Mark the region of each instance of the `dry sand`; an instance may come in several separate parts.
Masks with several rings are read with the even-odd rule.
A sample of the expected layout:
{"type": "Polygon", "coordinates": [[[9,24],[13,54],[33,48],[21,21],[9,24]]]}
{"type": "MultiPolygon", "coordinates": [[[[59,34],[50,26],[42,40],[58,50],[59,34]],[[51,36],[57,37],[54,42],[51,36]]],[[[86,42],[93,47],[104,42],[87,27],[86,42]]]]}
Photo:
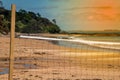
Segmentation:
{"type": "MultiPolygon", "coordinates": [[[[47,41],[39,40],[26,39],[22,39],[16,38],[15,41],[15,50],[14,57],[15,55],[14,71],[14,75],[13,73],[14,80],[120,80],[120,55],[119,53],[115,53],[99,52],[84,50],[73,49],[55,45],[47,41]]],[[[9,54],[9,38],[7,37],[0,37],[0,71],[3,71],[9,67],[9,58],[8,60],[9,54]]],[[[0,80],[8,80],[8,74],[3,74],[1,75],[0,76],[0,80]]]]}

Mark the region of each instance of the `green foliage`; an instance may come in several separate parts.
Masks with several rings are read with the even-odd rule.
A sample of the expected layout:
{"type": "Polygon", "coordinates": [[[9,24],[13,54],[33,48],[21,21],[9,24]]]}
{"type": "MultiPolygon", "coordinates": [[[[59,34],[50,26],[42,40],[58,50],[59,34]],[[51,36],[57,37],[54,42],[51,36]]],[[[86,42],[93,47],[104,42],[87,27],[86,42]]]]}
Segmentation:
{"type": "Polygon", "coordinates": [[[51,26],[49,27],[48,28],[48,32],[52,33],[56,33],[61,31],[60,30],[59,27],[55,26],[51,26]]]}
{"type": "MultiPolygon", "coordinates": [[[[46,18],[40,17],[42,16],[38,13],[35,13],[30,11],[26,11],[26,10],[21,9],[17,12],[16,13],[16,32],[27,33],[59,33],[61,31],[60,28],[56,25],[56,21],[57,20],[53,19],[53,22],[52,22],[46,18]]],[[[0,8],[0,14],[4,15],[4,18],[1,24],[2,24],[1,26],[5,25],[4,26],[5,28],[9,33],[10,27],[11,13],[9,10],[3,9],[1,10],[0,8]]],[[[2,29],[1,27],[0,29],[2,29]]]]}
{"type": "Polygon", "coordinates": [[[15,27],[17,33],[18,32],[22,32],[22,27],[23,29],[26,25],[21,22],[22,21],[17,21],[16,24],[16,29],[15,27]]]}
{"type": "Polygon", "coordinates": [[[8,34],[9,30],[9,26],[8,28],[9,25],[9,22],[4,19],[4,15],[0,15],[0,33],[4,34],[8,34]]]}
{"type": "Polygon", "coordinates": [[[30,20],[30,21],[27,26],[23,27],[22,32],[25,33],[40,33],[41,31],[40,27],[38,25],[37,21],[34,19],[30,20]]]}

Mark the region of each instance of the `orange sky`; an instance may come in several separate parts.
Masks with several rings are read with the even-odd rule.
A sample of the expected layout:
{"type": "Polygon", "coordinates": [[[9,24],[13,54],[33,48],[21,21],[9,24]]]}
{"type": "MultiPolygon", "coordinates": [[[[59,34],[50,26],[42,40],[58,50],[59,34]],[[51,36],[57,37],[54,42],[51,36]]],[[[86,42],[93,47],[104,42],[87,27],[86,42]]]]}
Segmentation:
{"type": "MultiPolygon", "coordinates": [[[[62,16],[62,20],[61,21],[63,20],[67,27],[66,28],[67,30],[68,26],[70,28],[74,27],[75,30],[99,30],[114,29],[114,30],[116,29],[120,29],[120,22],[119,24],[120,16],[120,9],[119,5],[120,1],[116,0],[84,0],[86,1],[80,0],[71,0],[71,3],[68,5],[64,5],[67,6],[63,8],[69,8],[67,9],[66,10],[62,16]],[[68,24],[67,22],[68,20],[68,24]]],[[[60,15],[59,17],[61,17],[60,15]]]]}

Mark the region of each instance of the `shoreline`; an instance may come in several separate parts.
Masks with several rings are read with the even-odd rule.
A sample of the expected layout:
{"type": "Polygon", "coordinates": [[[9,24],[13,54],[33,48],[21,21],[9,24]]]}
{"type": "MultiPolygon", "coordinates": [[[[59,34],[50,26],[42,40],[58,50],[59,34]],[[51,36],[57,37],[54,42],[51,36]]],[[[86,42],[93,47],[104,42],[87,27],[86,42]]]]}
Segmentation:
{"type": "MultiPolygon", "coordinates": [[[[105,42],[101,41],[103,42],[99,41],[94,41],[81,39],[79,38],[80,39],[76,38],[66,37],[66,39],[62,38],[56,38],[58,37],[54,38],[45,37],[37,36],[25,36],[21,35],[18,37],[28,39],[33,39],[44,40],[53,41],[57,41],[59,43],[61,41],[68,42],[66,43],[71,42],[72,44],[72,42],[76,43],[85,44],[89,46],[94,47],[100,48],[103,49],[101,48],[105,49],[114,50],[118,50],[119,52],[120,48],[120,42],[105,42]]],[[[65,47],[70,47],[68,46],[67,46],[65,47]]],[[[59,44],[58,43],[58,45],[59,45],[59,44]]]]}
{"type": "MultiPolygon", "coordinates": [[[[119,80],[120,76],[120,54],[111,53],[101,52],[97,52],[90,50],[81,50],[69,48],[61,46],[55,45],[47,41],[40,40],[26,39],[22,39],[16,38],[15,41],[15,60],[14,73],[13,75],[14,79],[18,80],[22,80],[26,79],[31,80],[54,80],[52,79],[59,80],[59,79],[63,80],[67,79],[68,80],[76,80],[76,79],[80,80],[85,79],[92,80],[96,79],[101,80],[110,80],[108,79],[115,80],[119,80]]],[[[1,68],[8,67],[8,62],[9,50],[5,50],[9,48],[9,38],[1,38],[0,36],[0,48],[1,50],[0,55],[1,53],[0,60],[1,68]]],[[[0,75],[0,79],[7,80],[8,74],[3,74],[5,75],[0,75]]]]}

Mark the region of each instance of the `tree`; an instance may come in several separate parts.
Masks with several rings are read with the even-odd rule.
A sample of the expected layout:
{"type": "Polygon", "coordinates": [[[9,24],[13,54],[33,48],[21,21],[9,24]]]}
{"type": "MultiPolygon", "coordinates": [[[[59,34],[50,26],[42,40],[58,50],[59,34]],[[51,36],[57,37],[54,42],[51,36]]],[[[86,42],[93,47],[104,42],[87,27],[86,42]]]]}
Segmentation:
{"type": "MultiPolygon", "coordinates": [[[[35,13],[30,11],[26,11],[26,10],[21,9],[17,12],[16,13],[16,26],[15,24],[16,28],[16,32],[29,33],[59,33],[61,31],[58,25],[56,25],[56,21],[57,20],[53,19],[53,22],[46,18],[42,17],[41,16],[39,13],[35,13]]],[[[1,31],[5,33],[8,33],[10,30],[11,14],[10,10],[2,9],[0,9],[0,16],[1,14],[5,17],[3,19],[2,17],[2,22],[1,22],[2,24],[0,28],[1,31]]]]}
{"type": "Polygon", "coordinates": [[[16,22],[16,26],[15,30],[16,28],[16,32],[22,32],[22,30],[26,25],[21,22],[22,21],[18,21],[16,22]]]}
{"type": "Polygon", "coordinates": [[[52,20],[55,25],[56,23],[56,19],[54,19],[52,20]]]}
{"type": "Polygon", "coordinates": [[[34,19],[32,19],[28,25],[23,28],[22,32],[25,33],[40,33],[41,31],[40,27],[38,25],[36,20],[34,19]]]}
{"type": "Polygon", "coordinates": [[[41,15],[38,13],[37,12],[37,17],[41,18],[41,15]]]}
{"type": "Polygon", "coordinates": [[[8,22],[4,20],[4,16],[2,14],[0,17],[0,33],[4,34],[8,34],[9,30],[10,29],[6,26],[8,26],[8,22]]]}

